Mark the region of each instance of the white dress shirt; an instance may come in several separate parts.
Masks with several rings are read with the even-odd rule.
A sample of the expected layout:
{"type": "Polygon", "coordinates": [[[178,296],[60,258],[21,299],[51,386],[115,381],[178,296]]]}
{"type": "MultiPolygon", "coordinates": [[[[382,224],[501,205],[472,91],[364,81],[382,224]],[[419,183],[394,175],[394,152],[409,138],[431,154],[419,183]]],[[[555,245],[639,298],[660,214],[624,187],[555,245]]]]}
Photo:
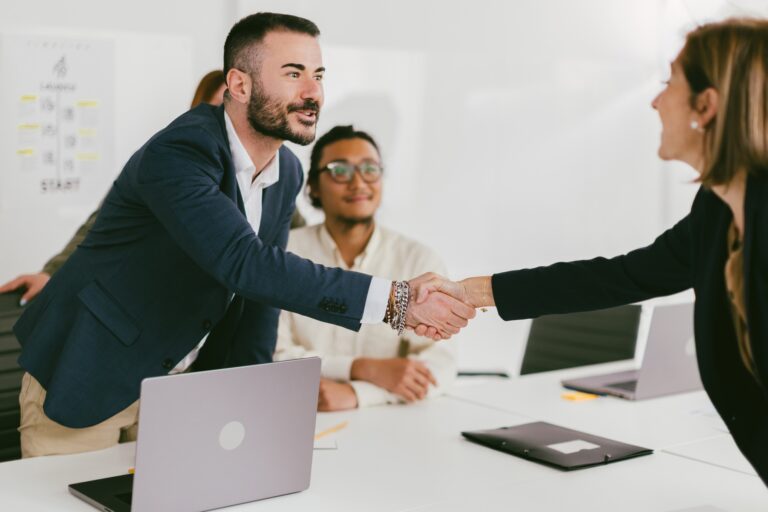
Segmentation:
{"type": "MultiPolygon", "coordinates": [[[[224,115],[226,130],[240,194],[243,200],[246,217],[254,232],[258,235],[262,213],[262,201],[264,189],[278,182],[280,173],[279,164],[279,159],[277,152],[270,161],[258,175],[254,177],[256,169],[254,164],[238,136],[228,113],[225,110],[224,115]]],[[[391,284],[390,280],[373,277],[369,289],[361,323],[381,323],[385,313],[391,284]]],[[[173,374],[185,372],[197,358],[200,350],[210,333],[206,333],[196,347],[175,366],[169,373],[173,374]]]]}
{"type": "MultiPolygon", "coordinates": [[[[359,407],[400,402],[400,398],[384,389],[365,381],[350,381],[350,372],[353,361],[358,357],[381,358],[398,358],[402,339],[406,342],[408,356],[423,361],[436,378],[439,387],[430,390],[430,395],[441,392],[454,381],[456,373],[456,357],[454,345],[451,341],[434,342],[430,339],[417,336],[408,330],[400,337],[387,325],[379,321],[373,325],[363,325],[358,333],[333,325],[320,322],[291,312],[283,311],[280,318],[275,359],[281,360],[318,355],[322,360],[321,372],[323,377],[339,381],[350,382],[356,393],[359,407]]],[[[288,242],[289,251],[324,265],[384,276],[396,280],[409,279],[429,271],[445,274],[445,265],[434,252],[421,244],[383,227],[376,226],[364,251],[356,258],[351,267],[346,264],[324,224],[292,230],[288,242]]]]}

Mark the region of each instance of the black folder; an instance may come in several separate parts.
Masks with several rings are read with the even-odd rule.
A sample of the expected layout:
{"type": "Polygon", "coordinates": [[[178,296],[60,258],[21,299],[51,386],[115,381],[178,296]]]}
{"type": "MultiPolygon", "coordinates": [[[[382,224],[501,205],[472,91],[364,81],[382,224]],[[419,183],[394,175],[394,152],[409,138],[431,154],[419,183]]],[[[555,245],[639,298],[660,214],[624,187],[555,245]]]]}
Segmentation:
{"type": "Polygon", "coordinates": [[[601,437],[543,422],[536,422],[490,430],[461,432],[463,436],[469,440],[494,449],[564,470],[572,470],[606,464],[639,456],[651,454],[653,450],[601,437]]]}

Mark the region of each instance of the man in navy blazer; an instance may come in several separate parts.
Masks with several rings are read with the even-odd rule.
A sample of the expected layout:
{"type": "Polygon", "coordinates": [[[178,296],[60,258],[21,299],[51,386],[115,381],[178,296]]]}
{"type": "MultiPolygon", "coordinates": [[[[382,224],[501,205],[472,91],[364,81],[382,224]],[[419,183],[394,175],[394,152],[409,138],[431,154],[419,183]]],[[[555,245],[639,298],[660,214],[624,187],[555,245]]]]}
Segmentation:
{"type": "MultiPolygon", "coordinates": [[[[393,284],[388,280],[324,267],[284,251],[296,196],[303,182],[299,160],[282,143],[285,139],[304,145],[312,141],[323,96],[321,80],[324,72],[315,24],[305,19],[262,12],[243,19],[232,28],[225,45],[225,68],[228,90],[223,108],[202,105],[180,116],[135,152],[115,181],[88,236],[30,306],[13,329],[24,348],[19,362],[26,370],[20,398],[23,456],[99,449],[115,443],[124,429],[135,425],[140,384],[143,378],[195,369],[217,368],[270,361],[275,344],[278,307],[355,330],[363,323],[382,322],[393,284]]],[[[473,309],[447,296],[433,292],[424,302],[408,306],[408,326],[427,328],[434,337],[446,337],[458,331],[475,314],[473,309]]]]}

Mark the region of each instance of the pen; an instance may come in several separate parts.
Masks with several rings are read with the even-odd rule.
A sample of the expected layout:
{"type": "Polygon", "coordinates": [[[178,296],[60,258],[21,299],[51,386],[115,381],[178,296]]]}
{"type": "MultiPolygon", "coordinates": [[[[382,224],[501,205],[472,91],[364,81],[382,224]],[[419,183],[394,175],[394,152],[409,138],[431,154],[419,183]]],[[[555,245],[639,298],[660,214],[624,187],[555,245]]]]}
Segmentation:
{"type": "Polygon", "coordinates": [[[343,429],[348,425],[348,421],[345,421],[338,424],[320,432],[315,435],[313,439],[317,440],[332,433],[334,433],[343,429]]]}

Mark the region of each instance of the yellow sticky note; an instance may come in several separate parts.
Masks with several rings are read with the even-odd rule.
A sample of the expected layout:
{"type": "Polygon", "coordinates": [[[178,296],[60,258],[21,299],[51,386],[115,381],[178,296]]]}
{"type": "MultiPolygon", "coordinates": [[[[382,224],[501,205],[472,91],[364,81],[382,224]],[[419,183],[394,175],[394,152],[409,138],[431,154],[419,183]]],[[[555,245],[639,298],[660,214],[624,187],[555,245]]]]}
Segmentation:
{"type": "Polygon", "coordinates": [[[566,400],[573,401],[579,401],[590,400],[594,399],[598,397],[598,395],[576,391],[571,391],[562,393],[561,397],[566,400]]]}

